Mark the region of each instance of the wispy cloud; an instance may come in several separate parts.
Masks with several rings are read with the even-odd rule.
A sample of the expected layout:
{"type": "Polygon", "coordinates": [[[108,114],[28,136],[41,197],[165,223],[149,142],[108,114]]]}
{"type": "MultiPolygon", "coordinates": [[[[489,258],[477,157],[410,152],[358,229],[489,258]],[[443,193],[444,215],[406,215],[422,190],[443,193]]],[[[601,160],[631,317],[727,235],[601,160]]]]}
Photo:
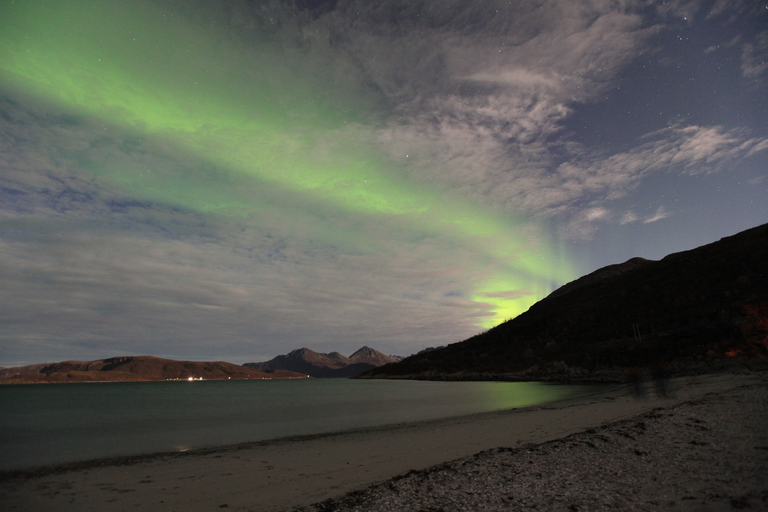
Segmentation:
{"type": "MultiPolygon", "coordinates": [[[[177,34],[205,47],[193,61],[169,57],[174,73],[129,60],[137,69],[146,70],[144,96],[131,99],[99,88],[114,77],[96,74],[83,87],[108,99],[106,109],[0,83],[0,268],[3,278],[1,362],[143,353],[185,358],[260,359],[303,345],[323,350],[353,350],[366,343],[396,354],[461,340],[498,316],[498,304],[535,299],[564,276],[575,277],[566,251],[550,250],[549,237],[580,241],[592,239],[603,228],[681,218],[670,206],[618,204],[652,178],[663,174],[706,175],[729,172],[737,162],[763,156],[768,148],[765,132],[693,116],[649,125],[644,134],[608,147],[574,137],[572,120],[602,104],[624,82],[623,72],[647,56],[662,58],[658,36],[701,19],[723,19],[753,11],[747,3],[718,0],[704,13],[701,2],[682,0],[651,4],[629,0],[500,2],[489,0],[382,2],[344,0],[325,2],[180,2],[169,0],[144,5],[150,12],[173,11],[177,34]],[[152,87],[170,76],[178,80],[158,97],[152,87]],[[190,72],[210,80],[202,95],[190,72]],[[162,115],[146,107],[146,98],[158,99],[162,115]]],[[[700,48],[699,55],[739,50],[742,79],[765,80],[768,37],[764,31],[700,48]]],[[[141,92],[133,73],[127,93],[141,92]]]]}
{"type": "MultiPolygon", "coordinates": [[[[585,199],[609,201],[624,197],[635,187],[650,175],[658,173],[683,172],[691,175],[718,172],[739,160],[765,150],[768,142],[765,138],[750,137],[748,132],[741,129],[728,130],[720,126],[708,127],[689,125],[677,125],[646,135],[638,146],[627,152],[617,153],[607,157],[593,156],[585,153],[558,167],[556,175],[542,180],[538,187],[533,187],[528,202],[530,211],[546,215],[550,213],[572,212],[572,226],[580,226],[591,219],[593,210],[582,211],[579,203],[585,199]],[[551,182],[549,187],[545,186],[546,181],[551,182]]],[[[579,227],[573,234],[580,239],[587,232],[579,227]]],[[[633,219],[631,215],[621,219],[620,223],[626,223],[633,219]]]]}
{"type": "Polygon", "coordinates": [[[665,210],[664,206],[660,206],[657,210],[654,215],[642,221],[646,224],[656,222],[665,218],[670,217],[671,213],[665,210]]]}
{"type": "Polygon", "coordinates": [[[766,72],[768,69],[768,29],[758,34],[754,42],[748,42],[743,45],[741,64],[742,72],[745,78],[755,80],[764,80],[766,72]]]}
{"type": "MultiPolygon", "coordinates": [[[[579,239],[594,231],[581,228],[587,224],[594,225],[582,205],[619,199],[653,172],[710,173],[720,171],[736,160],[760,152],[768,140],[752,136],[744,129],[676,123],[648,134],[626,151],[610,154],[558,138],[575,109],[596,100],[637,52],[651,51],[650,38],[662,28],[646,25],[631,4],[613,8],[597,3],[588,8],[570,3],[552,2],[542,9],[506,6],[504,16],[481,2],[472,8],[459,2],[451,16],[418,3],[410,4],[408,20],[391,6],[368,10],[354,5],[354,24],[347,18],[353,11],[341,9],[323,20],[326,31],[313,31],[314,39],[331,38],[336,27],[351,24],[356,28],[346,32],[340,47],[356,58],[362,74],[378,88],[395,107],[395,117],[370,134],[394,160],[401,162],[416,180],[513,212],[520,212],[540,218],[557,217],[579,239]],[[473,13],[471,29],[458,32],[445,25],[443,20],[469,15],[473,13]]],[[[680,20],[700,14],[699,2],[678,1],[659,8],[663,17],[680,20]]]]}

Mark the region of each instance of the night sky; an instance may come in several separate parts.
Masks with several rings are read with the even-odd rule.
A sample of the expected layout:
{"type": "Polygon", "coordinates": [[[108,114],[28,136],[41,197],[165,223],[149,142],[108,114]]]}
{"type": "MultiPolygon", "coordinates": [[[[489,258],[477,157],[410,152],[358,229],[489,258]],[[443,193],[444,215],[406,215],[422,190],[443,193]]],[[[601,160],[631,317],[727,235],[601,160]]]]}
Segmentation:
{"type": "Polygon", "coordinates": [[[347,354],[366,344],[388,354],[408,355],[426,347],[457,342],[519,314],[559,286],[593,270],[637,256],[653,259],[696,247],[768,221],[768,2],[753,0],[548,0],[358,1],[7,0],[0,3],[0,366],[140,354],[190,360],[261,361],[300,347],[347,354]]]}

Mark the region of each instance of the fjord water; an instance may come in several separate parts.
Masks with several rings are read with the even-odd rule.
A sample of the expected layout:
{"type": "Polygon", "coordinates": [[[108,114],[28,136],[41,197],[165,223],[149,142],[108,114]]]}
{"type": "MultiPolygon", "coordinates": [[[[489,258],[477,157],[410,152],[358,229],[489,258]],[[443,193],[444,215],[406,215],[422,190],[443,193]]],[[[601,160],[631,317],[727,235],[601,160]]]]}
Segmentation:
{"type": "Polygon", "coordinates": [[[595,386],[562,386],[539,383],[392,381],[384,380],[308,379],[295,380],[92,383],[0,386],[0,467],[3,471],[110,457],[177,451],[293,436],[323,433],[524,407],[595,393],[595,386]]]}

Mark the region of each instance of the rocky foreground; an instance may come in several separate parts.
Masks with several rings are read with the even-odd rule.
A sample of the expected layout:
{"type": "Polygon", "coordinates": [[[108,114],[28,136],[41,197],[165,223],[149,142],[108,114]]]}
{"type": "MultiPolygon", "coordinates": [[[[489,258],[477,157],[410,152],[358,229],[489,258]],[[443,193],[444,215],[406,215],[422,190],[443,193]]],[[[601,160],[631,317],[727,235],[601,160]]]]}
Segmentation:
{"type": "Polygon", "coordinates": [[[642,415],[541,444],[491,450],[421,471],[416,471],[341,498],[298,509],[302,511],[451,511],[472,510],[495,511],[526,510],[570,511],[635,510],[768,510],[768,375],[761,373],[752,383],[666,408],[658,408],[642,415]]]}

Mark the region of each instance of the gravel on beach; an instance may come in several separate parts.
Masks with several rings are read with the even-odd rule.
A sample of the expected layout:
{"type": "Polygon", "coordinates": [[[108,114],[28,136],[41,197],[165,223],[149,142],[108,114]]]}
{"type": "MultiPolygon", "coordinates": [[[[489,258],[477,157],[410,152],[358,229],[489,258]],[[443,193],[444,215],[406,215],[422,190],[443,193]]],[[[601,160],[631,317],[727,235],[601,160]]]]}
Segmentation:
{"type": "Polygon", "coordinates": [[[491,450],[420,471],[415,471],[339,498],[296,509],[303,512],[390,511],[439,512],[477,510],[489,511],[538,510],[556,511],[651,510],[717,511],[724,510],[768,510],[768,375],[755,375],[755,382],[666,408],[658,408],[648,413],[541,444],[491,450]]]}

